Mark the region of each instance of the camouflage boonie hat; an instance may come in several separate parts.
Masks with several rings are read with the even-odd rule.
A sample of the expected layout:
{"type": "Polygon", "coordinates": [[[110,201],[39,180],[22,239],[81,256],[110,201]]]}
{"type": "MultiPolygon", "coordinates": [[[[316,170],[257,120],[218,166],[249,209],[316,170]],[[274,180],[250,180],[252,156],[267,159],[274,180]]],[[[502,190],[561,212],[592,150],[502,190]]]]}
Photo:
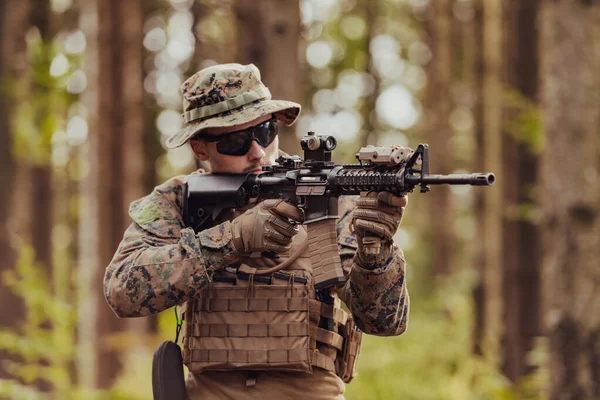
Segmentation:
{"type": "Polygon", "coordinates": [[[271,100],[271,94],[267,87],[262,83],[259,70],[253,64],[245,65],[231,63],[212,66],[199,71],[183,83],[181,87],[183,98],[183,119],[185,123],[185,127],[166,141],[167,148],[175,148],[183,145],[192,137],[203,129],[217,127],[229,127],[247,123],[265,115],[272,114],[289,126],[295,122],[301,110],[301,106],[294,102],[279,100],[271,100]]]}

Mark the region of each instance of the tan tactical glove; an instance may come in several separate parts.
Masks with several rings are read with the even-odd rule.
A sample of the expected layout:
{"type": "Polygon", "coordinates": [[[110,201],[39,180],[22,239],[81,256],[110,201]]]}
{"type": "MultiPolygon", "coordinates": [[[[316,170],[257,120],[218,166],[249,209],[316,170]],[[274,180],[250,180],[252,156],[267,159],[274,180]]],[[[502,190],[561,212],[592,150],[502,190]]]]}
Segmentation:
{"type": "Polygon", "coordinates": [[[251,253],[251,256],[257,256],[263,251],[279,253],[284,253],[290,249],[293,236],[298,233],[299,229],[297,223],[302,221],[303,217],[302,211],[293,205],[281,200],[265,200],[236,218],[231,223],[233,238],[233,247],[240,253],[251,253]]]}
{"type": "Polygon", "coordinates": [[[353,217],[351,223],[351,230],[356,233],[359,246],[358,253],[359,259],[363,265],[381,264],[386,262],[391,253],[392,243],[392,239],[398,228],[401,222],[404,211],[408,201],[407,196],[398,197],[388,192],[362,192],[357,202],[357,206],[353,211],[353,217]]]}

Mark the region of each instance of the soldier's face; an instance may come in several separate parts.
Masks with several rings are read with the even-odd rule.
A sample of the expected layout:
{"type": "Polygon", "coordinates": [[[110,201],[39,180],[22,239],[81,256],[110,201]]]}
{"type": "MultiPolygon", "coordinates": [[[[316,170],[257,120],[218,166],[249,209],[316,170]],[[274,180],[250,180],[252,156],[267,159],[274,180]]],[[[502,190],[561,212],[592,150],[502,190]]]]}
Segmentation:
{"type": "MultiPolygon", "coordinates": [[[[229,173],[260,173],[262,165],[271,165],[275,162],[278,152],[278,137],[273,141],[268,147],[263,147],[256,141],[252,141],[252,145],[249,151],[245,155],[239,156],[233,156],[221,154],[217,151],[216,142],[208,142],[200,140],[191,140],[190,144],[197,157],[202,161],[209,161],[212,172],[229,173]]],[[[272,115],[266,115],[248,123],[232,127],[224,127],[205,129],[204,134],[217,136],[249,128],[256,125],[271,119],[272,115]]]]}

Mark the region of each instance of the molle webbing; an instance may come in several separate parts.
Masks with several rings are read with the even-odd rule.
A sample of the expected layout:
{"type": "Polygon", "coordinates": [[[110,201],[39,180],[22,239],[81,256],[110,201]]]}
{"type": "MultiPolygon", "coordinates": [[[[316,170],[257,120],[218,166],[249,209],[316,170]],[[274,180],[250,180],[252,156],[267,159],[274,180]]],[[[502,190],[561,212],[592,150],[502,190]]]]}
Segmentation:
{"type": "Polygon", "coordinates": [[[342,350],[343,342],[343,337],[338,334],[334,332],[311,325],[310,330],[310,336],[320,342],[328,345],[334,347],[340,351],[342,350]]]}
{"type": "Polygon", "coordinates": [[[329,304],[323,303],[317,300],[312,300],[312,298],[309,302],[309,314],[313,322],[318,323],[321,316],[330,319],[334,320],[339,326],[344,326],[347,321],[349,316],[347,312],[342,309],[329,304]]]}
{"type": "Polygon", "coordinates": [[[310,353],[311,357],[311,364],[314,366],[330,371],[334,372],[336,371],[335,362],[333,359],[323,354],[316,350],[310,353]]]}
{"type": "Polygon", "coordinates": [[[307,285],[291,281],[280,285],[255,283],[253,275],[249,280],[238,280],[235,285],[215,282],[209,284],[202,297],[196,299],[186,311],[186,323],[184,339],[184,361],[192,373],[199,373],[205,370],[232,370],[236,369],[257,370],[284,370],[311,373],[313,360],[310,337],[309,300],[307,285]]]}
{"type": "Polygon", "coordinates": [[[322,343],[332,346],[341,351],[343,343],[343,337],[336,333],[315,326],[311,326],[301,323],[286,323],[276,324],[212,324],[194,325],[190,336],[195,337],[235,337],[239,338],[248,337],[300,337],[309,335],[313,338],[322,343]]]}
{"type": "Polygon", "coordinates": [[[273,324],[211,324],[195,325],[192,331],[192,337],[288,337],[305,336],[309,334],[309,328],[307,324],[303,323],[275,323],[273,324]]]}
{"type": "MultiPolygon", "coordinates": [[[[192,350],[191,354],[191,358],[195,361],[208,364],[213,363],[230,363],[253,364],[268,364],[273,365],[297,362],[301,362],[306,359],[304,350],[296,350],[273,351],[253,350],[192,350]]],[[[311,365],[334,372],[335,372],[335,365],[334,360],[327,356],[316,351],[309,351],[308,355],[311,365]]]]}
{"type": "Polygon", "coordinates": [[[272,366],[290,363],[299,363],[306,362],[310,357],[310,352],[306,349],[269,350],[251,350],[239,349],[235,350],[219,349],[212,349],[208,350],[202,349],[192,350],[191,355],[193,362],[198,363],[204,363],[208,364],[215,363],[258,364],[264,364],[265,366],[274,365],[272,366]]]}
{"type": "Polygon", "coordinates": [[[234,285],[223,282],[210,284],[203,297],[187,304],[184,335],[184,361],[192,372],[198,373],[204,370],[223,370],[240,369],[301,371],[310,373],[313,366],[336,372],[335,353],[344,351],[344,336],[317,326],[319,319],[325,317],[334,320],[341,331],[350,317],[345,311],[333,305],[309,298],[308,285],[289,282],[282,285],[264,285],[251,280],[241,280],[234,285]],[[317,342],[329,347],[317,350],[317,342]]]}
{"type": "Polygon", "coordinates": [[[238,299],[209,299],[205,298],[197,300],[197,311],[219,312],[236,311],[304,311],[308,309],[308,298],[296,297],[298,298],[269,298],[265,299],[255,298],[243,299],[243,302],[238,299]]]}
{"type": "Polygon", "coordinates": [[[348,313],[342,309],[321,302],[317,300],[302,298],[297,298],[255,299],[257,298],[248,299],[248,305],[246,309],[246,303],[242,303],[237,299],[209,299],[205,298],[197,300],[197,311],[218,311],[222,312],[229,311],[299,311],[306,310],[306,302],[308,302],[309,316],[317,322],[321,316],[332,319],[341,326],[345,325],[348,318],[348,313]]]}

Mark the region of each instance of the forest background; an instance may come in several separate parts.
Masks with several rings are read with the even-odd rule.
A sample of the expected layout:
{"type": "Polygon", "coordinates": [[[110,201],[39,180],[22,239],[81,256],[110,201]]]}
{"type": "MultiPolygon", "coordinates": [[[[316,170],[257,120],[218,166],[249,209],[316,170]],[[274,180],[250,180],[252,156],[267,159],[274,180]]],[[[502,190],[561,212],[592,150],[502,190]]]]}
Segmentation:
{"type": "Polygon", "coordinates": [[[359,375],[347,388],[347,399],[599,399],[600,395],[600,1],[589,0],[0,0],[0,399],[151,399],[151,358],[156,345],[175,336],[175,318],[172,309],[146,319],[118,320],[102,297],[102,277],[128,222],[128,204],[171,176],[192,172],[196,162],[188,149],[165,150],[164,139],[181,128],[179,84],[198,69],[222,62],[255,63],[275,98],[296,101],[305,106],[299,123],[281,134],[281,148],[300,155],[298,139],[309,130],[336,135],[339,142],[334,161],[351,162],[362,144],[430,145],[432,173],[487,171],[496,173],[497,183],[488,188],[436,187],[428,194],[413,193],[397,241],[406,252],[411,310],[408,332],[396,338],[365,337],[358,367],[359,375]]]}

